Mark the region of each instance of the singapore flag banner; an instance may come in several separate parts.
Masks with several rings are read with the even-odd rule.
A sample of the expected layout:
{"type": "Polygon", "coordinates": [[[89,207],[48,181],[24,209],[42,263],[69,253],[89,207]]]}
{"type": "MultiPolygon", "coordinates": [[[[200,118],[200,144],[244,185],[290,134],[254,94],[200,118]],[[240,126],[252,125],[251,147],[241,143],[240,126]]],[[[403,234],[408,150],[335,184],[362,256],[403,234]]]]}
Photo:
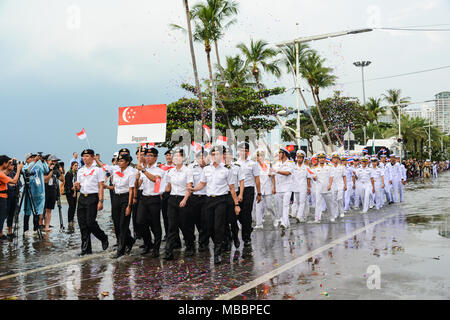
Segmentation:
{"type": "Polygon", "coordinates": [[[119,114],[117,144],[131,144],[153,142],[165,142],[166,137],[167,105],[147,105],[145,106],[119,107],[119,114]]]}

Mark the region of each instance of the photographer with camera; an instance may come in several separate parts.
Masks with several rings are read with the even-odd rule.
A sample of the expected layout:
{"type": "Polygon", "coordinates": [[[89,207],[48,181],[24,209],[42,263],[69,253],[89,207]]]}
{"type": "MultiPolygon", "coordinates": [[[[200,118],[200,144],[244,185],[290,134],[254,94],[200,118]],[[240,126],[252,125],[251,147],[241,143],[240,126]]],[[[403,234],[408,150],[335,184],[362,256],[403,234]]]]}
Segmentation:
{"type": "Polygon", "coordinates": [[[33,216],[33,224],[35,233],[39,228],[39,220],[44,210],[45,204],[45,197],[44,174],[45,170],[43,166],[47,167],[46,163],[43,163],[42,158],[42,153],[34,154],[30,153],[24,156],[26,163],[23,168],[23,174],[25,178],[25,183],[28,183],[32,199],[26,194],[25,203],[21,212],[25,213],[24,220],[24,235],[28,235],[29,225],[29,219],[32,214],[33,216]]]}
{"type": "Polygon", "coordinates": [[[12,184],[14,185],[18,183],[20,175],[20,171],[23,169],[23,164],[17,164],[17,171],[13,179],[7,176],[5,172],[10,167],[12,163],[11,158],[5,155],[1,155],[0,158],[0,240],[6,240],[7,238],[3,233],[3,228],[4,222],[8,215],[7,209],[8,193],[8,184],[12,184]]]}
{"type": "Polygon", "coordinates": [[[51,231],[50,226],[52,211],[55,207],[56,202],[59,195],[59,187],[58,180],[64,183],[63,177],[59,163],[60,159],[53,155],[51,155],[47,158],[48,174],[44,176],[45,188],[45,212],[44,216],[45,222],[45,227],[44,231],[49,232],[51,231]]]}
{"type": "MultiPolygon", "coordinates": [[[[20,178],[16,184],[8,184],[7,199],[7,234],[8,240],[12,241],[14,237],[13,228],[14,216],[16,212],[17,207],[19,198],[19,190],[21,189],[22,185],[20,178]]],[[[18,169],[18,163],[16,159],[11,159],[13,160],[9,162],[8,166],[4,172],[6,175],[12,179],[14,179],[18,171],[20,173],[18,169]]],[[[0,235],[2,230],[0,228],[0,235]]]]}
{"type": "Polygon", "coordinates": [[[76,161],[72,161],[70,170],[66,173],[65,178],[64,188],[67,200],[69,206],[68,211],[68,217],[69,229],[74,229],[74,218],[76,210],[77,199],[78,193],[74,188],[74,184],[76,181],[77,172],[80,164],[76,161]]]}

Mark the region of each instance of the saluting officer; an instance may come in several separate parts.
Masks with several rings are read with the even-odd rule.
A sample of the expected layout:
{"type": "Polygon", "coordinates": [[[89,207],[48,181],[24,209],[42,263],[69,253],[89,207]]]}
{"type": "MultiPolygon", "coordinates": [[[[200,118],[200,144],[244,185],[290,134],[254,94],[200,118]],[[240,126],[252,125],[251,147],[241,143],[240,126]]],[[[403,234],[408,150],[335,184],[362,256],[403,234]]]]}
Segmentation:
{"type": "Polygon", "coordinates": [[[193,256],[195,253],[195,246],[194,225],[193,220],[190,214],[191,212],[188,206],[188,200],[191,194],[190,190],[193,182],[192,172],[184,164],[184,153],[183,149],[179,149],[174,152],[173,162],[174,160],[175,167],[166,174],[167,182],[166,192],[169,192],[167,216],[168,218],[168,235],[166,245],[166,253],[163,259],[170,260],[174,260],[173,251],[177,246],[177,238],[179,238],[179,228],[181,228],[186,246],[185,256],[193,256]]]}
{"type": "Polygon", "coordinates": [[[118,230],[119,235],[117,253],[115,257],[116,258],[122,257],[125,253],[129,254],[136,240],[131,235],[129,227],[133,203],[133,197],[135,185],[136,175],[135,171],[129,166],[132,160],[131,156],[127,154],[123,154],[118,156],[118,164],[120,169],[114,173],[113,186],[115,195],[113,199],[113,221],[115,230],[118,230]]]}
{"type": "Polygon", "coordinates": [[[241,235],[244,242],[244,247],[251,247],[252,218],[252,212],[255,195],[255,185],[257,193],[256,199],[258,203],[261,201],[261,196],[260,177],[260,169],[257,163],[249,158],[249,145],[246,141],[238,145],[240,158],[236,163],[240,165],[244,172],[244,188],[243,199],[241,203],[241,211],[238,218],[242,226],[242,231],[241,235]]]}
{"type": "Polygon", "coordinates": [[[97,216],[97,212],[103,210],[104,194],[104,171],[93,164],[95,153],[93,149],[87,149],[82,152],[81,156],[85,164],[82,168],[78,170],[77,176],[77,180],[74,185],[74,189],[79,190],[81,194],[78,200],[77,211],[78,224],[80,229],[82,242],[81,247],[81,255],[89,254],[92,253],[91,242],[90,237],[91,233],[101,241],[103,250],[107,249],[109,244],[107,236],[99,226],[96,220],[97,216]]]}
{"type": "Polygon", "coordinates": [[[142,255],[147,254],[153,247],[152,255],[153,259],[159,257],[159,254],[162,236],[161,219],[161,189],[161,181],[165,174],[165,172],[157,166],[158,150],[154,148],[151,148],[145,151],[145,157],[148,158],[148,167],[138,164],[137,168],[140,172],[138,174],[139,184],[142,189],[142,197],[138,209],[137,214],[138,236],[142,237],[144,241],[144,248],[142,255]],[[154,235],[154,243],[152,247],[150,228],[154,235]]]}
{"type": "Polygon", "coordinates": [[[227,168],[222,161],[223,159],[224,147],[216,147],[211,150],[212,163],[204,168],[199,184],[190,190],[194,192],[202,189],[206,186],[207,195],[206,214],[208,219],[207,223],[208,237],[213,235],[214,247],[214,263],[218,264],[222,263],[221,255],[225,229],[224,226],[226,219],[227,202],[229,191],[233,198],[235,206],[235,214],[239,216],[240,210],[239,203],[235,191],[233,177],[231,169],[227,168]]]}

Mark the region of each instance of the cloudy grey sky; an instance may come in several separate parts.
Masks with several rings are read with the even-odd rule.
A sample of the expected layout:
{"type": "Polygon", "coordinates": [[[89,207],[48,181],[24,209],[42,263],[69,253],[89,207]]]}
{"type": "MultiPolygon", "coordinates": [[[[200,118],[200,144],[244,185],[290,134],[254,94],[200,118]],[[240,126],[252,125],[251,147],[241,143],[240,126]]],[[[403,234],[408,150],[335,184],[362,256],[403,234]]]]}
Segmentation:
{"type": "MultiPolygon", "coordinates": [[[[160,1],[152,0],[70,0],[0,0],[0,104],[4,136],[0,143],[0,152],[21,158],[28,151],[54,152],[68,162],[73,151],[80,151],[86,144],[76,138],[75,133],[85,127],[92,146],[107,159],[122,146],[116,146],[118,107],[146,104],[169,104],[185,94],[178,86],[183,82],[193,80],[188,43],[184,34],[169,29],[169,23],[185,24],[184,8],[181,0],[160,1]]],[[[395,27],[440,24],[450,24],[450,0],[279,0],[240,0],[238,23],[229,30],[220,45],[222,56],[237,54],[236,44],[242,41],[247,43],[252,39],[264,39],[271,43],[293,38],[364,27],[395,27]],[[300,32],[296,32],[296,22],[300,23],[300,32]]],[[[450,32],[437,32],[374,31],[369,33],[314,42],[310,45],[322,54],[335,70],[341,84],[322,93],[326,97],[336,88],[351,96],[362,98],[361,82],[349,83],[360,80],[360,71],[351,64],[356,60],[372,60],[372,65],[365,70],[367,79],[450,65],[450,32]]],[[[367,81],[366,97],[377,97],[390,88],[402,88],[403,94],[417,101],[432,99],[436,93],[450,89],[450,69],[380,81],[367,81]]],[[[201,77],[207,78],[206,56],[201,45],[196,45],[197,60],[201,77]]],[[[293,87],[292,78],[285,76],[280,79],[263,77],[267,86],[293,87]]],[[[287,105],[295,105],[295,97],[288,93],[273,101],[287,105]]]]}

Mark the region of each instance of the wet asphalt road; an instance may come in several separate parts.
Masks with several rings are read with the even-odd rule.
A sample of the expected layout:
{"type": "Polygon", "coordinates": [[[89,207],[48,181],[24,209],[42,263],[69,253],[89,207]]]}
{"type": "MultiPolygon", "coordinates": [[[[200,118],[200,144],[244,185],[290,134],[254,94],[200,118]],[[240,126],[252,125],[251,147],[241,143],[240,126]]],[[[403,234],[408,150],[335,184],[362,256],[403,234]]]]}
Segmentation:
{"type": "MultiPolygon", "coordinates": [[[[0,299],[214,299],[218,297],[238,300],[255,299],[450,299],[450,173],[444,173],[436,181],[408,183],[403,203],[390,205],[378,211],[373,209],[364,215],[355,211],[334,223],[324,222],[320,224],[296,224],[292,219],[290,227],[283,236],[281,230],[273,228],[271,218],[266,218],[264,229],[252,232],[252,250],[240,249],[223,256],[225,263],[216,267],[212,260],[212,253],[198,253],[193,258],[184,258],[183,250],[175,252],[177,259],[171,262],[140,255],[139,240],[130,255],[116,260],[112,259],[114,240],[109,203],[99,215],[99,224],[109,234],[110,248],[103,253],[99,240],[92,239],[94,255],[79,258],[80,238],[78,228],[73,232],[60,231],[57,210],[53,212],[52,223],[55,228],[40,241],[37,236],[19,238],[17,247],[6,241],[0,242],[0,299]],[[380,289],[371,289],[374,276],[371,270],[379,270],[380,289]]],[[[67,210],[63,204],[64,219],[67,210]]]]}

